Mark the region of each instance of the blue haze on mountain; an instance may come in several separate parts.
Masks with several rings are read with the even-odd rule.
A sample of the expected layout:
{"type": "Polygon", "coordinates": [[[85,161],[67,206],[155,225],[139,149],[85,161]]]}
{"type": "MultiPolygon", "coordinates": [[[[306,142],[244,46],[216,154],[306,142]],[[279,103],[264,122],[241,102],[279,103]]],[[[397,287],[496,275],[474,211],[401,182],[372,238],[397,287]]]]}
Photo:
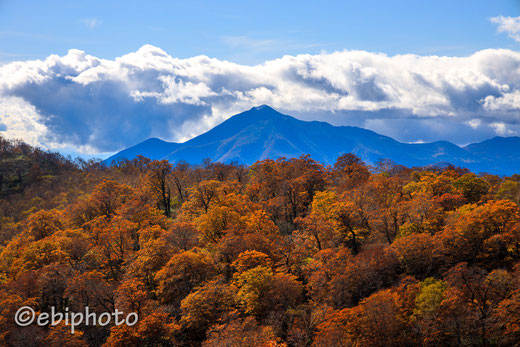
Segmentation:
{"type": "Polygon", "coordinates": [[[183,143],[168,142],[153,138],[121,151],[104,161],[107,165],[125,159],[132,159],[140,155],[153,159],[166,159],[172,162],[184,161],[194,164],[199,164],[206,158],[216,161],[228,163],[233,162],[249,165],[259,160],[296,157],[306,154],[325,165],[334,164],[338,156],[344,153],[353,153],[369,164],[374,164],[383,159],[389,159],[404,166],[444,166],[450,164],[467,168],[474,172],[485,172],[508,175],[520,172],[520,137],[498,137],[463,147],[445,141],[417,144],[407,144],[362,128],[349,126],[334,126],[324,122],[313,121],[307,122],[280,113],[268,106],[262,105],[236,115],[203,134],[183,143]]]}

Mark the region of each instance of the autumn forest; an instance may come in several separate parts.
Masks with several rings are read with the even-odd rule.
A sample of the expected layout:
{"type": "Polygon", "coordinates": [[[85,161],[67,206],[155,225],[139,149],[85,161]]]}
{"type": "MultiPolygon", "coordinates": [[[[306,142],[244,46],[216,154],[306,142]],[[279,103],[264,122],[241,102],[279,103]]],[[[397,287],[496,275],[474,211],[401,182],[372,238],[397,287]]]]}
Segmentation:
{"type": "Polygon", "coordinates": [[[343,154],[334,165],[325,166],[306,156],[292,159],[262,160],[249,167],[205,161],[198,166],[139,158],[108,167],[97,161],[72,160],[22,143],[0,139],[0,346],[505,346],[520,344],[520,176],[502,177],[490,174],[475,174],[458,167],[407,168],[385,160],[370,167],[353,154],[343,154]],[[64,322],[54,326],[18,326],[12,318],[20,306],[31,306],[37,313],[48,312],[52,306],[59,310],[109,312],[116,310],[138,313],[137,325],[79,326],[73,335],[64,322]]]}

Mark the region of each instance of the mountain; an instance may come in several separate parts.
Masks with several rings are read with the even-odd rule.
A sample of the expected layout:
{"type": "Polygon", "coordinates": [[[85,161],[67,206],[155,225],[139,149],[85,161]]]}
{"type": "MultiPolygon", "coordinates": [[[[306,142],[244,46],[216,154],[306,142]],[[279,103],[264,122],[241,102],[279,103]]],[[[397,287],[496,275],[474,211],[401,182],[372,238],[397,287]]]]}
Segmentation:
{"type": "Polygon", "coordinates": [[[166,159],[172,162],[183,160],[197,165],[205,158],[221,162],[236,162],[249,165],[256,161],[268,158],[275,159],[281,157],[297,157],[303,154],[310,154],[312,158],[326,165],[335,163],[337,157],[344,153],[354,153],[371,165],[382,159],[390,159],[399,164],[410,166],[445,165],[448,163],[467,168],[475,172],[490,172],[498,174],[513,174],[520,168],[520,137],[504,138],[499,137],[462,147],[446,141],[418,144],[407,144],[362,128],[349,126],[333,126],[327,123],[315,121],[307,122],[280,113],[268,106],[263,105],[234,116],[207,132],[183,143],[172,143],[153,138],[126,149],[105,160],[107,164],[124,159],[131,159],[140,154],[151,159],[166,159]]]}
{"type": "Polygon", "coordinates": [[[113,161],[117,162],[121,160],[128,159],[132,159],[140,155],[144,156],[153,160],[159,160],[164,158],[170,153],[181,146],[182,144],[164,141],[157,138],[151,138],[136,145],[123,150],[110,157],[103,162],[109,164],[113,161]]]}
{"type": "Polygon", "coordinates": [[[471,153],[476,157],[479,158],[479,165],[485,167],[484,171],[498,174],[503,173],[508,175],[518,173],[520,173],[520,137],[494,137],[494,138],[477,143],[471,144],[463,148],[471,153]]]}

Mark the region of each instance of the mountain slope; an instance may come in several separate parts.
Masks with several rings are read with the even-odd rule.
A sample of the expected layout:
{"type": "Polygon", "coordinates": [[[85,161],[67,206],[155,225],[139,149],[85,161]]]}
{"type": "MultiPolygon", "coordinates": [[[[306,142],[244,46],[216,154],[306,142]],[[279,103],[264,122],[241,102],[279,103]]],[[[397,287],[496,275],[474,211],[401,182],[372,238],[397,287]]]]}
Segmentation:
{"type": "Polygon", "coordinates": [[[401,143],[393,139],[362,128],[347,126],[333,126],[327,123],[318,121],[306,122],[281,114],[268,106],[263,105],[234,116],[207,132],[184,143],[171,143],[156,139],[150,139],[120,152],[106,160],[107,164],[124,158],[131,159],[139,154],[154,159],[167,159],[173,162],[184,160],[190,163],[199,164],[204,158],[209,158],[213,161],[228,162],[236,162],[249,165],[256,161],[268,158],[275,159],[279,157],[297,157],[303,154],[310,154],[312,158],[325,164],[333,164],[338,156],[344,153],[354,153],[370,164],[374,164],[381,159],[390,159],[405,166],[423,166],[449,162],[455,165],[466,167],[473,171],[489,171],[499,174],[510,174],[520,167],[520,156],[517,151],[520,147],[520,138],[496,138],[462,148],[449,142],[443,141],[421,144],[409,144],[401,143]],[[506,145],[511,150],[503,152],[506,145]]]}
{"type": "Polygon", "coordinates": [[[469,145],[463,148],[479,159],[479,165],[487,167],[485,171],[493,173],[502,173],[509,174],[520,173],[520,137],[496,137],[487,140],[469,145]]]}
{"type": "Polygon", "coordinates": [[[136,145],[123,150],[110,157],[104,161],[108,164],[112,163],[112,161],[118,162],[119,160],[128,159],[132,159],[140,155],[144,156],[153,160],[159,160],[163,159],[170,153],[180,146],[181,144],[171,142],[167,142],[156,138],[151,138],[136,145]]]}

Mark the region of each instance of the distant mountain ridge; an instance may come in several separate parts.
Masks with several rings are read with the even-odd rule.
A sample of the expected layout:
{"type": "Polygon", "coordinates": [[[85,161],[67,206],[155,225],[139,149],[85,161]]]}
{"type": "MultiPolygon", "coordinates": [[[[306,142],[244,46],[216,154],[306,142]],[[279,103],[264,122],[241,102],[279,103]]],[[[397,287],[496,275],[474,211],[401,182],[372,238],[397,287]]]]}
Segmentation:
{"type": "Polygon", "coordinates": [[[328,123],[316,121],[306,122],[280,113],[265,104],[236,115],[205,133],[183,143],[166,142],[156,138],[152,138],[117,153],[104,161],[107,165],[124,159],[133,159],[139,154],[154,160],[165,159],[174,162],[183,160],[193,164],[199,164],[205,158],[220,162],[236,162],[248,165],[263,159],[285,157],[289,158],[309,154],[314,159],[326,165],[333,164],[342,153],[354,153],[371,165],[382,159],[390,159],[399,164],[410,166],[423,166],[450,163],[457,166],[465,167],[475,172],[486,172],[509,175],[520,171],[520,137],[498,137],[463,147],[445,141],[417,144],[406,144],[363,128],[348,126],[334,126],[328,123]]]}

